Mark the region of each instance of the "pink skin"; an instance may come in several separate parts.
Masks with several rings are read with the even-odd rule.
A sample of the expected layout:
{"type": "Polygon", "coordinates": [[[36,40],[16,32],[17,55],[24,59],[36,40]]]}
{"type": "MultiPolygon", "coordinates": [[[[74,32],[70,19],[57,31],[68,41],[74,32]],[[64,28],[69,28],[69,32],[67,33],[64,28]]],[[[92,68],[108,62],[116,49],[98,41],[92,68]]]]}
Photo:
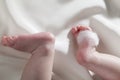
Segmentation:
{"type": "MultiPolygon", "coordinates": [[[[1,43],[2,44],[6,46],[11,47],[18,50],[31,53],[32,55],[27,64],[23,72],[21,80],[51,80],[52,71],[54,55],[54,44],[55,40],[53,35],[50,33],[44,32],[39,33],[30,35],[10,36],[3,36],[1,43]]],[[[87,44],[85,43],[90,43],[89,40],[84,40],[83,39],[82,44],[78,44],[78,50],[76,54],[76,58],[79,64],[83,65],[83,66],[99,75],[100,76],[105,80],[120,80],[120,58],[116,57],[111,55],[105,54],[100,53],[95,50],[95,47],[91,46],[92,42],[91,44],[87,44]]],[[[71,32],[72,32],[75,39],[78,37],[78,33],[82,31],[86,31],[87,30],[92,31],[89,27],[79,26],[72,28],[71,32]]]]}
{"type": "MultiPolygon", "coordinates": [[[[78,44],[78,50],[76,54],[76,58],[79,64],[83,65],[83,66],[92,71],[103,78],[105,80],[120,80],[120,58],[110,55],[97,52],[95,48],[94,46],[93,48],[93,44],[91,47],[92,42],[91,44],[85,44],[87,43],[85,42],[90,43],[89,40],[85,40],[80,44],[78,44]],[[81,45],[84,45],[84,47],[81,47],[81,45]]],[[[76,27],[72,28],[71,32],[72,32],[73,35],[76,39],[78,36],[78,32],[79,34],[82,30],[83,31],[87,30],[92,31],[90,28],[81,26],[76,27]]]]}
{"type": "Polygon", "coordinates": [[[78,33],[82,31],[88,30],[92,31],[93,30],[89,27],[79,26],[75,27],[74,26],[71,30],[72,34],[76,37],[77,37],[78,33]]]}
{"type": "Polygon", "coordinates": [[[11,47],[18,50],[31,53],[32,55],[27,64],[26,65],[26,66],[23,72],[21,80],[51,80],[52,70],[53,65],[54,53],[54,44],[55,40],[54,36],[50,33],[44,32],[39,33],[30,35],[26,35],[14,36],[3,36],[1,43],[2,44],[6,46],[11,47]]]}
{"type": "MultiPolygon", "coordinates": [[[[71,30],[72,33],[75,38],[77,38],[79,33],[79,32],[88,30],[91,31],[93,30],[89,27],[79,26],[75,27],[74,26],[71,30]]],[[[83,53],[84,54],[76,54],[76,58],[82,65],[86,62],[83,61],[86,61],[87,58],[86,57],[87,55],[83,53]]],[[[85,47],[84,49],[81,43],[81,45],[80,45],[77,43],[78,44],[78,49],[77,53],[86,52],[88,48],[87,49],[87,45],[85,41],[84,43],[83,41],[83,44],[85,43],[85,47]],[[82,46],[82,47],[81,48],[81,46],[82,46]]],[[[77,39],[76,41],[77,42],[77,39]]],[[[88,53],[88,55],[89,55],[89,54],[88,53]]]]}

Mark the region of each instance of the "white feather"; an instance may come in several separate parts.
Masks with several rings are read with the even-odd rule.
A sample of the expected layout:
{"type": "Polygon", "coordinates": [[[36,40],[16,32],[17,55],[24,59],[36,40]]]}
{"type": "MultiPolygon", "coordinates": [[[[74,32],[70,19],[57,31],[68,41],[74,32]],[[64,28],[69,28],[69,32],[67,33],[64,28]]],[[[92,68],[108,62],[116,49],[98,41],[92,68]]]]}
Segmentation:
{"type": "Polygon", "coordinates": [[[86,38],[88,41],[92,41],[90,43],[91,46],[97,46],[99,43],[99,39],[96,33],[88,30],[84,31],[79,32],[78,36],[77,37],[77,42],[78,44],[82,44],[82,43],[86,38]]]}

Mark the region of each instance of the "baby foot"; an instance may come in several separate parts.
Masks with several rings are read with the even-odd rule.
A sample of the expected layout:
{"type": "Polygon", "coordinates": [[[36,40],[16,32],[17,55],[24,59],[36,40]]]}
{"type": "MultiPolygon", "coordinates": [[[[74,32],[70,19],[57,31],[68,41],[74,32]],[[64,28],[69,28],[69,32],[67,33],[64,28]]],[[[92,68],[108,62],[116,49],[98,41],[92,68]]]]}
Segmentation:
{"type": "Polygon", "coordinates": [[[99,42],[99,40],[96,34],[97,33],[94,33],[90,27],[78,26],[77,27],[73,27],[71,30],[72,33],[77,42],[78,46],[78,49],[76,54],[76,58],[80,64],[85,64],[88,60],[91,55],[95,50],[95,46],[97,46],[99,42]]]}
{"type": "Polygon", "coordinates": [[[71,30],[71,31],[77,42],[79,47],[82,46],[80,47],[84,47],[93,46],[94,47],[98,45],[99,41],[97,34],[93,32],[91,28],[90,27],[80,26],[76,26],[78,27],[73,27],[71,30]]]}
{"type": "Polygon", "coordinates": [[[93,30],[89,27],[79,26],[75,27],[74,26],[71,30],[72,34],[76,37],[78,36],[79,32],[88,30],[92,31],[93,30]]]}
{"type": "Polygon", "coordinates": [[[36,50],[38,52],[40,50],[44,50],[44,49],[48,50],[49,48],[49,50],[53,48],[54,40],[55,40],[53,35],[49,33],[45,32],[43,32],[39,33],[30,35],[26,35],[14,36],[3,36],[2,39],[1,44],[5,45],[3,46],[8,46],[18,50],[27,52],[34,53],[36,50]]]}

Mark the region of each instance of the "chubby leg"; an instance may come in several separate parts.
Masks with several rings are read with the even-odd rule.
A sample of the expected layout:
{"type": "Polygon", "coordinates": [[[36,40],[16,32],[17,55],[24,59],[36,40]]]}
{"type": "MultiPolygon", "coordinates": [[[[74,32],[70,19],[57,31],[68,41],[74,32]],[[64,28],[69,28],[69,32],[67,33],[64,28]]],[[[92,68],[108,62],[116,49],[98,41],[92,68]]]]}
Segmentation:
{"type": "Polygon", "coordinates": [[[97,37],[93,31],[89,28],[87,27],[80,26],[72,28],[71,32],[72,32],[74,37],[76,38],[76,42],[78,43],[78,50],[76,54],[76,58],[79,64],[83,65],[83,66],[92,71],[103,78],[105,80],[120,80],[120,58],[110,55],[97,52],[95,49],[95,48],[98,44],[97,37]]]}
{"type": "Polygon", "coordinates": [[[2,38],[2,42],[1,42],[3,45],[11,47],[18,50],[31,53],[32,55],[27,64],[26,65],[26,66],[23,72],[21,80],[51,80],[52,72],[53,63],[54,55],[54,44],[55,40],[53,35],[50,33],[44,32],[39,33],[30,35],[26,35],[14,36],[10,37],[12,36],[5,36],[2,38]]]}

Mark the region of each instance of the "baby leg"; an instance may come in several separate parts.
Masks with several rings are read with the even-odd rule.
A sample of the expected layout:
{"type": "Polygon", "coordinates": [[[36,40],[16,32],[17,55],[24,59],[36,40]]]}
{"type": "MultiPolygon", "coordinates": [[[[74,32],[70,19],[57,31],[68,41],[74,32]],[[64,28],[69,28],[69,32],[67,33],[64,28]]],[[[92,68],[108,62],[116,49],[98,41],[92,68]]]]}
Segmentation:
{"type": "Polygon", "coordinates": [[[31,53],[32,55],[27,64],[26,65],[26,66],[23,72],[21,80],[51,80],[52,72],[53,63],[54,55],[54,44],[55,40],[53,35],[49,33],[45,32],[43,32],[39,33],[30,35],[24,35],[16,36],[8,37],[10,36],[5,36],[2,38],[2,42],[1,42],[3,45],[11,47],[18,50],[31,53]]]}
{"type": "Polygon", "coordinates": [[[110,55],[97,52],[95,49],[95,48],[98,44],[98,43],[97,39],[98,40],[96,35],[92,30],[87,27],[83,27],[80,26],[72,28],[71,32],[72,32],[74,37],[76,38],[76,42],[78,43],[78,50],[76,54],[76,58],[79,64],[83,65],[83,66],[92,71],[100,76],[105,80],[120,80],[120,58],[110,55]]]}

